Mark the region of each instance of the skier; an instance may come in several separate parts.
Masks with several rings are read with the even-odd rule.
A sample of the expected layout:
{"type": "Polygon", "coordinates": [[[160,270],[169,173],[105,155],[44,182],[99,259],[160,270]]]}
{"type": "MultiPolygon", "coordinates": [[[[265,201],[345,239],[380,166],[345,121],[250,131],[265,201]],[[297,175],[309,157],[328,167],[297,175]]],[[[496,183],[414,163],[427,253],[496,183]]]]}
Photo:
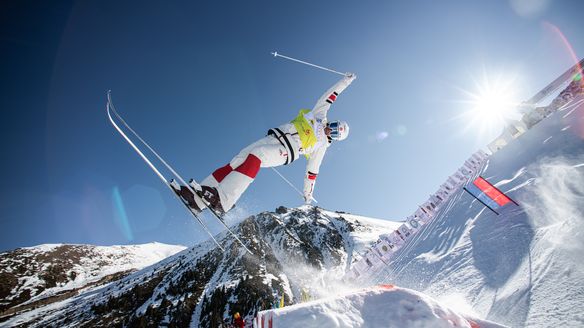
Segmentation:
{"type": "MultiPolygon", "coordinates": [[[[340,141],[346,139],[349,133],[349,127],[345,121],[327,121],[328,110],[339,94],[347,88],[356,77],[354,73],[348,73],[323,94],[318,100],[312,110],[302,109],[299,113],[291,122],[269,130],[267,136],[253,143],[242,150],[226,165],[217,169],[201,183],[202,192],[200,196],[217,212],[222,214],[230,210],[254,179],[261,167],[272,167],[289,164],[296,160],[303,154],[307,159],[306,174],[304,180],[303,192],[305,203],[311,203],[315,184],[324,155],[332,141],[340,141]]],[[[206,208],[206,204],[196,197],[184,186],[179,186],[176,182],[170,181],[176,192],[187,201],[190,207],[199,212],[206,208]]]]}
{"type": "Polygon", "coordinates": [[[239,328],[244,328],[245,326],[245,320],[240,316],[239,312],[236,312],[234,315],[234,327],[239,328]]]}

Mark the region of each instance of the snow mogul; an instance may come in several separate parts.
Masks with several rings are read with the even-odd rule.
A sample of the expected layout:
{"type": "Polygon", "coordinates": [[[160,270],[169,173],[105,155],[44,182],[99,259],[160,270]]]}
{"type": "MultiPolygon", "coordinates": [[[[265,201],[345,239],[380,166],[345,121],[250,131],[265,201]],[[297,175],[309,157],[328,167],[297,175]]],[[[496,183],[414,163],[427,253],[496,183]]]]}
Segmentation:
{"type": "MultiPolygon", "coordinates": [[[[201,182],[201,197],[218,213],[222,214],[230,210],[253,181],[261,167],[275,167],[292,163],[303,154],[307,160],[306,172],[304,180],[303,195],[306,204],[311,204],[315,184],[319,169],[327,149],[333,141],[340,141],[346,139],[349,134],[349,125],[344,121],[327,121],[327,114],[330,107],[337,98],[352,82],[357,76],[352,73],[348,73],[335,84],[319,98],[312,110],[302,109],[296,117],[290,122],[269,130],[266,136],[241,150],[228,164],[217,169],[201,182]]],[[[190,207],[199,213],[208,205],[192,194],[186,186],[180,186],[172,185],[179,195],[185,199],[190,207]]]]}

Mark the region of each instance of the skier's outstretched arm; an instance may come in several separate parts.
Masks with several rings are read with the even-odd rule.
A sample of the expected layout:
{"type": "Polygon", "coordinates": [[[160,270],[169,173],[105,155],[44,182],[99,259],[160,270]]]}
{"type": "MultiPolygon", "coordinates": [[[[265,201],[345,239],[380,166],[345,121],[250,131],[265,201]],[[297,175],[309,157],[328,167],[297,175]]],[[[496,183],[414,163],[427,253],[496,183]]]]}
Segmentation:
{"type": "Polygon", "coordinates": [[[313,108],[312,113],[314,118],[322,121],[326,120],[328,110],[339,94],[343,92],[352,82],[356,77],[356,75],[352,73],[349,73],[346,75],[325,92],[318,100],[313,108]]]}
{"type": "Polygon", "coordinates": [[[303,190],[304,198],[306,205],[311,203],[317,176],[319,172],[319,168],[321,164],[327,149],[327,147],[322,147],[312,153],[310,157],[307,161],[306,172],[304,180],[304,186],[303,190]]]}

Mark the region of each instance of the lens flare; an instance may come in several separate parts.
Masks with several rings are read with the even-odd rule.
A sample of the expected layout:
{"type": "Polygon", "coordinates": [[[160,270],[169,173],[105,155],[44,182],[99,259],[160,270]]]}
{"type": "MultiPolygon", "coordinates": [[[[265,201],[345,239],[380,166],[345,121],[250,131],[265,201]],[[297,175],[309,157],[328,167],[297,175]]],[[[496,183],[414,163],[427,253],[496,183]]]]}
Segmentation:
{"type": "Polygon", "coordinates": [[[569,55],[574,64],[578,66],[577,67],[578,73],[575,74],[573,78],[574,81],[579,81],[584,88],[584,79],[582,79],[582,67],[580,63],[579,59],[570,43],[566,37],[558,27],[548,22],[543,22],[544,26],[553,31],[560,39],[568,52],[569,55]]]}
{"type": "Polygon", "coordinates": [[[113,188],[112,199],[115,211],[114,214],[115,222],[119,229],[120,229],[124,236],[128,241],[132,241],[134,239],[132,231],[129,222],[125,207],[118,187],[117,186],[113,188]]]}
{"type": "MultiPolygon", "coordinates": [[[[572,82],[580,83],[580,87],[584,89],[584,79],[582,78],[583,72],[582,66],[580,65],[580,61],[574,50],[572,46],[566,37],[558,27],[548,22],[543,22],[544,26],[552,31],[556,35],[557,35],[566,49],[572,61],[577,67],[576,71],[572,78],[572,82]]],[[[584,111],[582,107],[578,107],[575,112],[571,119],[572,120],[571,125],[574,126],[573,130],[582,138],[584,139],[584,111]]]]}

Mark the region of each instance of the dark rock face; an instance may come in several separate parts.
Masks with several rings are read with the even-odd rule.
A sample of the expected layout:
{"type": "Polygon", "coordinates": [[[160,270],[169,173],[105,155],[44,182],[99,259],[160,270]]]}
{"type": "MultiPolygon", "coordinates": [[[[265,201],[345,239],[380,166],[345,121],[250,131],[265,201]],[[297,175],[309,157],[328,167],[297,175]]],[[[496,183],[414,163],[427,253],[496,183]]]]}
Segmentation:
{"type": "MultiPolygon", "coordinates": [[[[286,306],[299,301],[302,282],[294,277],[295,264],[317,271],[344,268],[352,241],[348,237],[355,225],[336,214],[333,218],[317,208],[305,207],[300,209],[278,208],[278,213],[266,212],[247,218],[233,229],[254,254],[246,253],[243,248],[228,235],[222,234],[217,238],[225,249],[224,253],[210,242],[205,242],[140,271],[129,275],[103,288],[91,291],[91,298],[80,294],[57,314],[36,317],[30,324],[60,326],[65,324],[90,327],[99,326],[119,326],[138,327],[153,326],[186,327],[193,324],[203,327],[217,327],[238,312],[249,322],[259,310],[271,308],[282,300],[286,306]]],[[[48,284],[69,278],[62,275],[58,265],[65,264],[52,264],[45,272],[48,284]]],[[[10,284],[3,279],[0,292],[4,293],[10,284]]]]}
{"type": "Polygon", "coordinates": [[[45,290],[74,281],[76,277],[76,273],[72,269],[76,266],[82,265],[82,259],[97,256],[96,252],[92,246],[82,245],[61,245],[55,247],[48,251],[44,252],[28,249],[17,249],[13,251],[0,254],[0,315],[4,314],[7,309],[12,308],[30,300],[33,297],[40,294],[45,290]],[[25,278],[36,276],[40,282],[33,287],[28,288],[25,285],[25,278]]]}

